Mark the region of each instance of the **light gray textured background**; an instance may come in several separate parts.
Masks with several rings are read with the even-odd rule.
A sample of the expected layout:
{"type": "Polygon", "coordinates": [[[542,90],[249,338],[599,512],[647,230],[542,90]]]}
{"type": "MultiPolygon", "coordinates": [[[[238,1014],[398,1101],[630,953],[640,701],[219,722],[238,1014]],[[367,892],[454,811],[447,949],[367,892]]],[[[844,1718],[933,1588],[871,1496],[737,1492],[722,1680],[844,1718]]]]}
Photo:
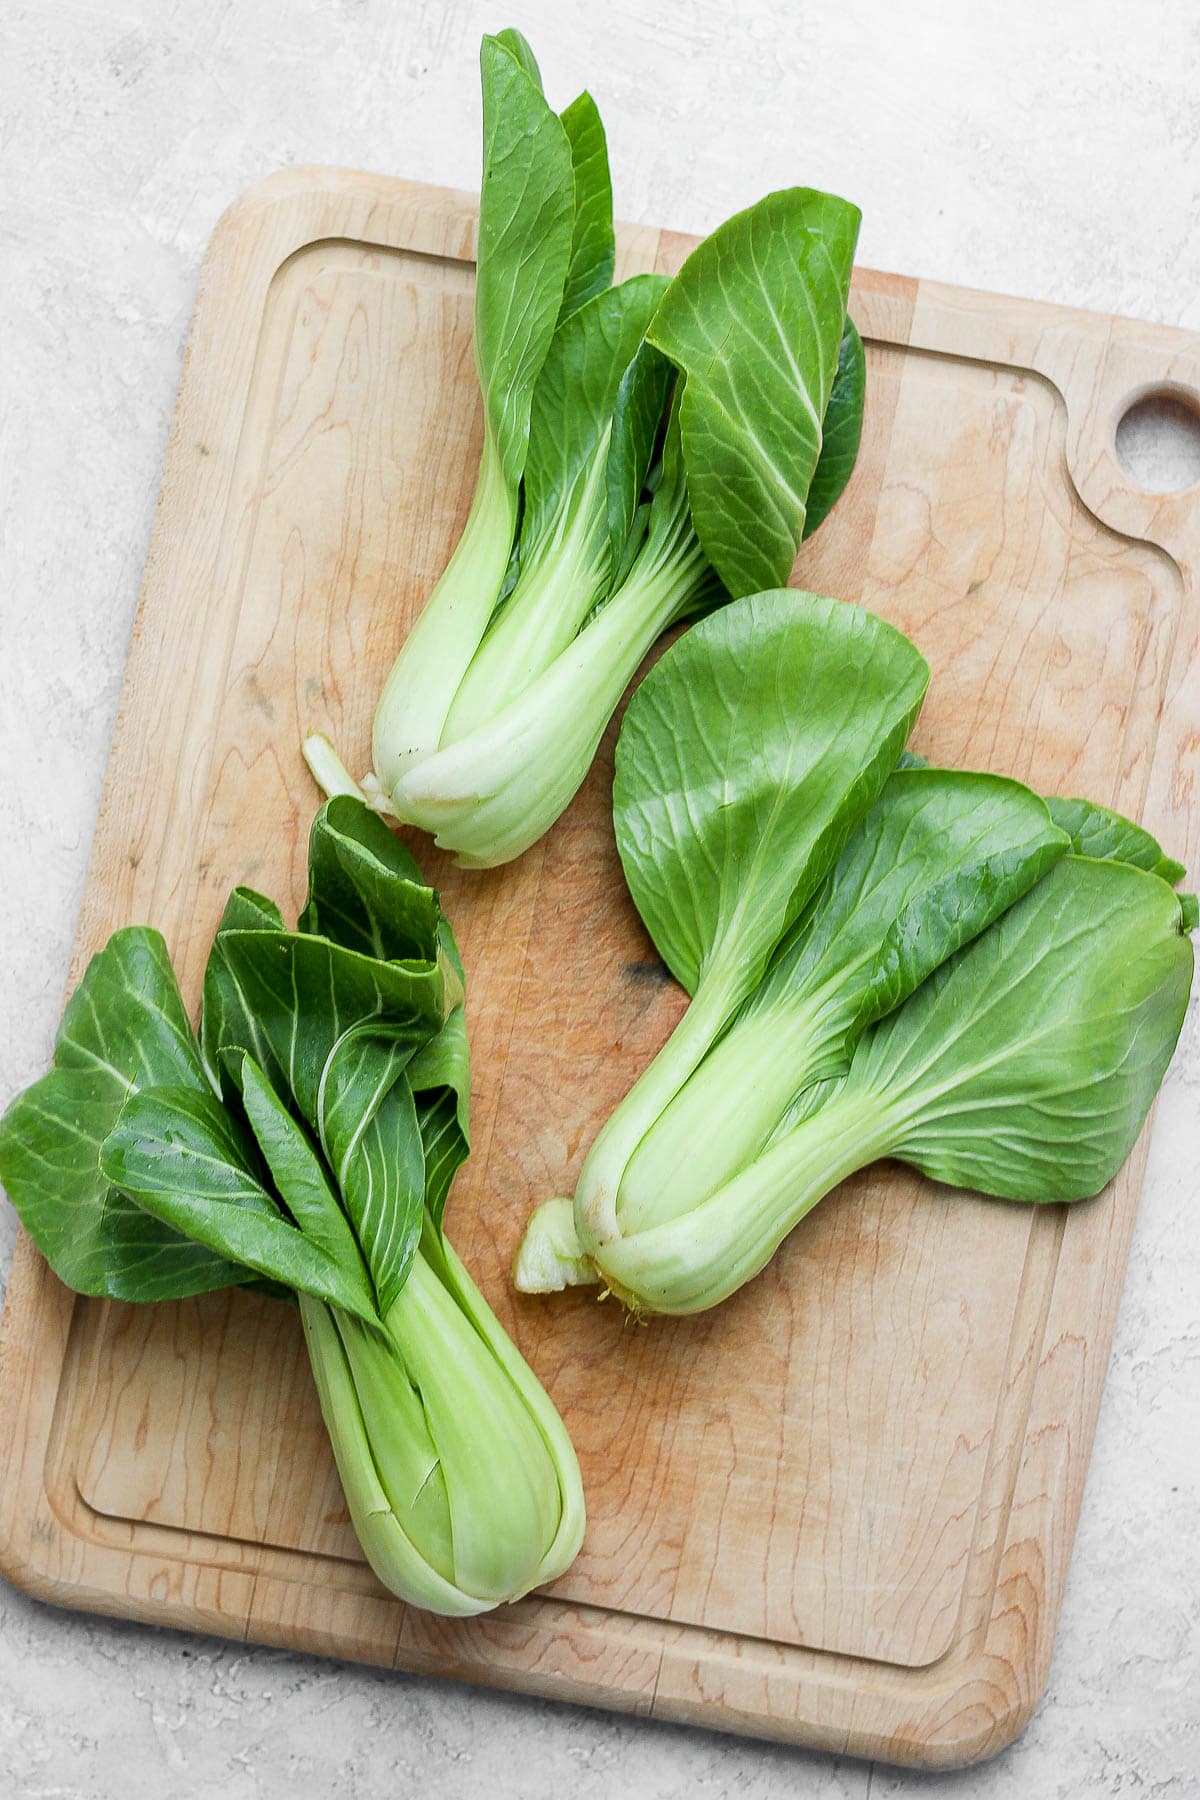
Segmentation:
{"type": "MultiPolygon", "coordinates": [[[[862,261],[880,267],[1200,328],[1196,230],[1200,161],[1200,14],[1185,0],[973,0],[970,5],[841,0],[835,5],[677,0],[513,0],[509,8],[387,0],[0,0],[0,618],[0,819],[6,916],[0,1025],[0,1100],[44,1067],[58,1010],[198,268],[215,219],[237,192],[281,164],[328,161],[471,188],[478,185],[476,54],[480,32],[513,21],[531,35],[554,97],[591,85],[609,126],[621,216],[700,232],[772,186],[804,181],[845,191],[863,205],[862,261]]],[[[1200,1794],[1200,1372],[1199,1033],[1194,1012],[1164,1093],[1048,1696],[1019,1744],[983,1769],[936,1779],[589,1712],[53,1612],[0,1584],[0,1800],[284,1800],[284,1796],[601,1796],[843,1800],[919,1795],[1007,1800],[1200,1794]]],[[[1157,472],[1179,482],[1180,451],[1143,433],[1157,472]]],[[[15,1223],[0,1199],[0,1266],[6,1267],[15,1223]]]]}

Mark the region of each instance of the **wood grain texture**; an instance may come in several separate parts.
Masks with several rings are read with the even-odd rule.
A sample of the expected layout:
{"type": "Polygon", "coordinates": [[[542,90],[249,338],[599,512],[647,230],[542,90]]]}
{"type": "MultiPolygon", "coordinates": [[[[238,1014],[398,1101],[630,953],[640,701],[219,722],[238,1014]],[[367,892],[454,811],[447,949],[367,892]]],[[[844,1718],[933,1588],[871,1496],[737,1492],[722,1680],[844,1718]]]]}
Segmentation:
{"type": "MultiPolygon", "coordinates": [[[[663,976],[621,882],[609,821],[613,729],[584,790],[552,832],[512,868],[470,875],[413,841],[454,922],[468,967],[475,1151],[450,1200],[449,1233],[563,1412],[583,1463],[590,1526],[581,1559],[551,1590],[482,1620],[449,1623],[408,1611],[381,1591],[356,1551],[291,1311],[238,1293],[149,1310],[73,1300],[22,1239],[0,1328],[0,1562],[11,1579],[53,1601],[908,1762],[952,1764],[990,1753],[1016,1734],[1044,1686],[1140,1183],[1145,1148],[1095,1203],[1035,1211],[954,1194],[887,1165],[864,1173],[821,1206],[754,1284],[712,1315],[637,1327],[578,1292],[543,1303],[513,1296],[505,1272],[528,1210],[549,1192],[569,1192],[590,1137],[680,1016],[682,996],[663,976]]],[[[164,930],[192,1001],[225,893],[243,880],[297,904],[314,796],[298,752],[303,731],[322,726],[364,768],[374,696],[466,513],[480,431],[469,334],[474,207],[467,197],[338,170],[295,170],[264,183],[225,215],[206,258],[85,897],[72,977],[117,924],[148,920],[164,930]]],[[[1200,345],[1186,334],[860,272],[852,306],[871,360],[864,452],[845,500],[796,563],[796,583],[866,603],[911,634],[935,670],[915,744],[927,754],[1115,802],[1196,857],[1200,642],[1193,586],[1200,542],[1194,497],[1141,494],[1115,461],[1114,425],[1132,399],[1162,385],[1200,401],[1200,345]]],[[[676,268],[691,241],[644,229],[622,236],[621,269],[676,268]]]]}

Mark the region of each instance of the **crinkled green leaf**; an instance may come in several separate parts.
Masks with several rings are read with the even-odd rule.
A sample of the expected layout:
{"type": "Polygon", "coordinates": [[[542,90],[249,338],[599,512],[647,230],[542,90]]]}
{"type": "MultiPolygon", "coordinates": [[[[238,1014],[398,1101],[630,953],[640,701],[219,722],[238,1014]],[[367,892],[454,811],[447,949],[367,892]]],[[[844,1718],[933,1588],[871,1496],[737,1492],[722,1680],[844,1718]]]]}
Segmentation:
{"type": "Polygon", "coordinates": [[[165,1082],[207,1092],[208,1084],[163,940],[155,930],[135,926],[116,932],[90,964],[64,1011],[51,1071],[14,1100],[0,1122],[0,1178],[32,1239],[62,1280],[77,1292],[135,1301],[183,1297],[243,1282],[245,1271],[146,1213],[112,1185],[100,1166],[100,1147],[130,1095],[142,1084],[165,1082]]]}
{"type": "Polygon", "coordinates": [[[365,1274],[359,1246],[327,1176],[326,1171],[305,1127],[296,1119],[249,1056],[242,1058],[237,1077],[246,1120],[274,1185],[296,1225],[315,1247],[362,1280],[365,1274]]]}
{"type": "Polygon", "coordinates": [[[57,1067],[105,1073],[126,1090],[164,1079],[182,1080],[202,1088],[206,1083],[194,1036],[162,936],[150,928],[132,927],[113,933],[104,949],[91,960],[83,980],[67,1002],[56,1038],[54,1060],[57,1067]]]}
{"type": "Polygon", "coordinates": [[[834,1034],[844,1053],[864,1027],[894,1009],[937,967],[1008,908],[1071,848],[1069,837],[1054,824],[1041,797],[1014,780],[985,773],[912,767],[892,773],[880,798],[853,835],[806,916],[782,945],[747,1008],[750,1012],[792,1005],[800,995],[826,997],[838,1016],[834,1034]]]}
{"type": "Polygon", "coordinates": [[[436,893],[424,884],[413,857],[380,817],[353,798],[343,796],[327,801],[316,815],[309,837],[309,891],[296,928],[363,954],[387,960],[436,960],[439,924],[442,916],[436,893]]]}
{"type": "Polygon", "coordinates": [[[804,531],[808,493],[821,451],[822,425],[838,365],[852,263],[860,218],[859,209],[829,194],[799,187],[775,193],[725,222],[692,252],[668,290],[647,335],[685,375],[680,420],[692,518],[700,544],[731,594],[738,596],[778,586],[786,581],[804,531]]]}
{"type": "Polygon", "coordinates": [[[379,817],[354,798],[340,797],[326,803],[316,817],[310,836],[308,898],[297,923],[299,932],[324,937],[342,947],[385,960],[441,963],[449,990],[462,987],[463,968],[453,933],[434,890],[425,885],[413,857],[379,817]]]}
{"type": "Polygon", "coordinates": [[[450,929],[406,851],[357,799],[331,801],[314,825],[310,849],[310,892],[300,931],[286,931],[277,906],[249,889],[236,890],[227,905],[206,977],[204,1028],[210,1069],[221,1076],[223,1098],[213,1093],[160,937],[150,931],[119,932],[92,965],[64,1014],[56,1068],[14,1104],[0,1132],[0,1159],[36,1239],[73,1287],[133,1299],[169,1297],[234,1283],[305,1291],[374,1320],[396,1300],[411,1265],[426,1200],[439,1217],[449,1179],[465,1154],[468,1065],[461,1003],[461,965],[450,929]],[[419,1051],[419,1107],[404,1070],[419,1051]]]}
{"type": "Polygon", "coordinates": [[[319,1092],[327,1061],[336,1043],[351,1029],[369,1022],[411,1054],[443,1025],[444,985],[441,967],[428,963],[385,962],[305,934],[234,930],[220,934],[224,963],[243,1005],[241,1012],[225,1014],[219,1046],[222,1057],[244,1049],[254,1058],[282,1100],[292,1095],[301,1116],[313,1124],[319,1117],[319,1092]]]}
{"type": "Polygon", "coordinates": [[[612,433],[607,468],[606,486],[610,547],[611,587],[619,586],[642,539],[636,530],[640,512],[648,525],[649,509],[643,505],[642,497],[675,375],[671,364],[654,346],[642,340],[620,382],[612,415],[612,433]]]}
{"type": "Polygon", "coordinates": [[[265,1171],[223,1102],[209,1090],[162,1086],[145,1088],[131,1097],[101,1148],[101,1166],[108,1180],[155,1218],[260,1275],[339,1306],[371,1322],[376,1314],[360,1267],[343,1266],[284,1218],[263,1180],[265,1171]]]}
{"type": "Polygon", "coordinates": [[[222,1065],[222,1048],[249,1053],[263,1069],[273,1061],[270,1048],[225,954],[224,937],[231,931],[285,931],[281,912],[273,901],[243,886],[232,892],[219,922],[206,967],[203,986],[200,1038],[202,1051],[212,1082],[229,1095],[228,1070],[222,1065]]]}
{"type": "Polygon", "coordinates": [[[1073,851],[1078,855],[1121,862],[1155,873],[1172,886],[1186,874],[1184,865],[1166,855],[1157,840],[1145,829],[1119,814],[1087,800],[1048,797],[1047,804],[1054,820],[1071,837],[1073,851]]]}
{"type": "Polygon", "coordinates": [[[322,1141],[356,1238],[366,1261],[381,1315],[386,1313],[408,1276],[420,1235],[425,1186],[423,1143],[406,1070],[412,1055],[412,1040],[367,1024],[344,1034],[333,1047],[320,1080],[318,1122],[322,1141]]]}
{"type": "Polygon", "coordinates": [[[565,316],[608,287],[612,279],[615,260],[612,190],[605,131],[592,95],[583,91],[560,115],[569,142],[574,183],[574,213],[570,260],[562,302],[562,312],[565,316]]]}
{"type": "Polygon", "coordinates": [[[461,1005],[452,1010],[441,1032],[421,1047],[408,1066],[407,1077],[413,1093],[424,1153],[425,1203],[439,1231],[447,1196],[454,1176],[469,1154],[470,1061],[464,1011],[461,1005]]]}
{"type": "Polygon", "coordinates": [[[129,1301],[181,1298],[244,1282],[246,1271],[153,1218],[112,1186],[100,1167],[100,1149],[126,1097],[105,1078],[89,1071],[55,1069],[15,1098],[0,1122],[0,1179],[33,1241],[62,1281],[76,1292],[129,1301]]]}
{"type": "Polygon", "coordinates": [[[816,531],[837,502],[848,483],[855,466],[861,441],[866,383],[865,354],[861,339],[851,319],[846,317],[835,376],[824,416],[821,449],[808,491],[803,536],[806,540],[816,531]]]}

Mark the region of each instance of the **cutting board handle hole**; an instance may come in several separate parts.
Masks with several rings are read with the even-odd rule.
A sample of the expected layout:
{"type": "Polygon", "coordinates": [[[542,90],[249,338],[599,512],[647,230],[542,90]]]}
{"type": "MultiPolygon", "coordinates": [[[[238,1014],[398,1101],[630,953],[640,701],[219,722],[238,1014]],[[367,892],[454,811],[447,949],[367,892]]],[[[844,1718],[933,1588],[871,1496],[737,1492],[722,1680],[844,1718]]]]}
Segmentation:
{"type": "Polygon", "coordinates": [[[1116,455],[1124,471],[1139,488],[1153,494],[1176,493],[1200,482],[1200,397],[1179,389],[1162,388],[1143,393],[1128,406],[1117,423],[1115,435],[1116,455]]]}

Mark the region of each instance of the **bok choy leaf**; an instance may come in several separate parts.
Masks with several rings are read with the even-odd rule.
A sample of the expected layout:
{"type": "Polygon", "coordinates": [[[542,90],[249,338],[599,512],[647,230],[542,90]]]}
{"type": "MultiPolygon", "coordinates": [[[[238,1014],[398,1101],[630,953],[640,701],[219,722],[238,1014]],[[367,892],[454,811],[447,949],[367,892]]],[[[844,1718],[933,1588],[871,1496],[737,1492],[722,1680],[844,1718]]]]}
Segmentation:
{"type": "Polygon", "coordinates": [[[815,189],[780,190],[725,222],[692,252],[658,308],[648,336],[681,373],[680,428],[693,526],[702,549],[728,591],[736,597],[784,584],[804,532],[807,498],[821,454],[824,418],[838,367],[852,263],[861,218],[856,207],[815,189]]]}
{"type": "Polygon", "coordinates": [[[1102,860],[1113,860],[1156,873],[1173,887],[1185,874],[1184,865],[1164,853],[1156,839],[1140,826],[1112,811],[1087,800],[1051,797],[1046,802],[1057,825],[1069,835],[1074,853],[1102,860]]]}
{"type": "Polygon", "coordinates": [[[824,416],[821,449],[806,498],[803,534],[805,540],[818,529],[841,496],[855,467],[862,436],[866,383],[865,347],[853,322],[847,315],[832,388],[824,416]]]}
{"type": "Polygon", "coordinates": [[[63,1013],[50,1072],[13,1100],[0,1123],[0,1177],[34,1243],[67,1286],[81,1293],[123,1300],[178,1298],[239,1284],[251,1277],[245,1267],[152,1216],[110,1183],[101,1166],[101,1152],[128,1099],[144,1087],[164,1086],[204,1096],[210,1089],[162,937],[148,928],[130,927],[114,933],[103,950],[93,957],[63,1013]]]}

